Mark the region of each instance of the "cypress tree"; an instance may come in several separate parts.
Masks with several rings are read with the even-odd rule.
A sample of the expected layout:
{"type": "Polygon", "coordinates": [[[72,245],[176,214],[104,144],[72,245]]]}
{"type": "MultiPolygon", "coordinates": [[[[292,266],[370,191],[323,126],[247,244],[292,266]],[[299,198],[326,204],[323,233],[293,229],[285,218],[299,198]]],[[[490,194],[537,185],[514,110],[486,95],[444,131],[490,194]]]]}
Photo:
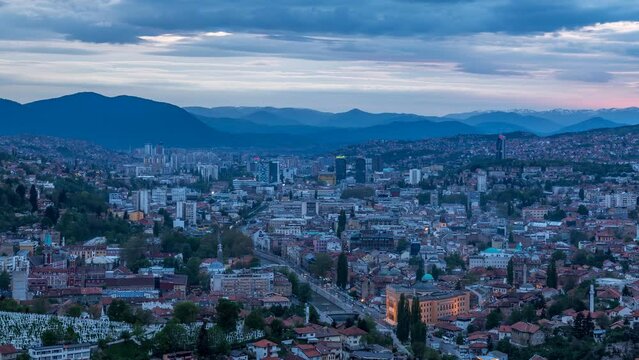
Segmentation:
{"type": "Polygon", "coordinates": [[[345,253],[343,252],[338,256],[337,267],[337,286],[343,289],[345,289],[348,284],[348,261],[345,253]]]}
{"type": "Polygon", "coordinates": [[[547,279],[546,283],[547,287],[552,288],[557,288],[557,273],[555,261],[554,260],[550,262],[547,273],[547,279]]]}
{"type": "Polygon", "coordinates": [[[346,224],[346,214],[344,210],[342,209],[339,214],[338,220],[337,231],[337,236],[340,237],[341,237],[342,232],[345,230],[346,224]]]}
{"type": "Polygon", "coordinates": [[[413,343],[418,342],[425,342],[425,330],[424,325],[421,320],[421,312],[419,298],[415,297],[412,302],[411,313],[411,340],[413,343]]]}
{"type": "Polygon", "coordinates": [[[397,337],[401,342],[405,342],[408,340],[410,331],[410,313],[408,307],[408,303],[405,298],[404,294],[401,294],[398,304],[397,313],[397,324],[396,333],[397,337]]]}
{"type": "Polygon", "coordinates": [[[514,279],[514,266],[512,258],[508,261],[507,268],[507,282],[509,285],[513,285],[514,279]]]}
{"type": "Polygon", "coordinates": [[[33,184],[30,189],[29,196],[29,200],[32,208],[30,212],[34,212],[38,210],[38,193],[36,188],[33,184]]]}

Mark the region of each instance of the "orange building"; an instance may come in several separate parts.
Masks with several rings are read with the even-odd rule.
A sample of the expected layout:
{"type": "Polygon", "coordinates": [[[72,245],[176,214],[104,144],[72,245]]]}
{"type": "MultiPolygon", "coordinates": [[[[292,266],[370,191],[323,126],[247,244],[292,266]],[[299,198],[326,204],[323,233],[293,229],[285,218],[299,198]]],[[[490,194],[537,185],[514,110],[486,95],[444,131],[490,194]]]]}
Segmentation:
{"type": "Polygon", "coordinates": [[[452,316],[470,312],[470,293],[466,291],[444,291],[437,288],[432,285],[425,284],[421,284],[411,288],[389,285],[386,289],[386,310],[387,322],[393,324],[397,324],[397,308],[401,294],[403,293],[411,309],[414,299],[418,299],[420,303],[422,322],[429,325],[434,325],[441,318],[447,316],[452,316]]]}

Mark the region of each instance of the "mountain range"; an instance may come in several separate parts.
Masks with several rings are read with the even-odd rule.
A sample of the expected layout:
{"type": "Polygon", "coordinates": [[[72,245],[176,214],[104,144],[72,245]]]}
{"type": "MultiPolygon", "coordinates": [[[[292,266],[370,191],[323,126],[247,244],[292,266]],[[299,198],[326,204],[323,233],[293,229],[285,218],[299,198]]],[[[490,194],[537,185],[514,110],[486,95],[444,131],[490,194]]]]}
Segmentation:
{"type": "Polygon", "coordinates": [[[104,146],[121,149],[141,145],[146,142],[159,143],[176,147],[208,147],[257,148],[279,150],[324,150],[371,140],[414,140],[463,134],[492,134],[518,132],[528,132],[541,136],[639,124],[639,108],[588,110],[556,110],[536,112],[528,110],[475,112],[442,116],[429,116],[401,113],[370,113],[357,109],[336,113],[296,108],[252,107],[217,107],[213,108],[193,107],[181,108],[171,104],[130,96],[107,97],[99,94],[85,92],[24,104],[0,99],[0,118],[3,122],[0,135],[29,134],[74,138],[91,141],[104,146]]]}

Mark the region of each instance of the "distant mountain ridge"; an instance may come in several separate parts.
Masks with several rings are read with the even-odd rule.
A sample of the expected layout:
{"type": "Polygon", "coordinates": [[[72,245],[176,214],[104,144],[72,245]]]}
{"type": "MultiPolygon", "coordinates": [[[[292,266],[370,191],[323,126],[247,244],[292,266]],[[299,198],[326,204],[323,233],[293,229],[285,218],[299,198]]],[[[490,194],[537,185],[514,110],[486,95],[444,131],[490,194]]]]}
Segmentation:
{"type": "MultiPolygon", "coordinates": [[[[45,135],[86,140],[108,147],[124,149],[150,142],[175,147],[205,147],[264,148],[286,151],[323,151],[346,145],[381,139],[394,140],[413,140],[469,134],[529,133],[543,136],[560,133],[619,127],[631,123],[635,113],[639,116],[639,108],[605,109],[607,113],[626,120],[622,122],[603,117],[591,117],[568,124],[541,116],[541,112],[522,110],[507,112],[477,112],[440,117],[401,113],[371,113],[358,109],[337,113],[324,112],[308,109],[264,107],[227,107],[211,108],[195,107],[181,108],[171,104],[130,96],[109,97],[94,93],[85,92],[23,104],[0,99],[0,135],[26,134],[45,135]]],[[[588,111],[563,111],[563,117],[576,114],[583,117],[588,111]]],[[[561,110],[551,110],[560,119],[561,110]]],[[[621,131],[636,131],[635,127],[630,129],[621,131]]]]}

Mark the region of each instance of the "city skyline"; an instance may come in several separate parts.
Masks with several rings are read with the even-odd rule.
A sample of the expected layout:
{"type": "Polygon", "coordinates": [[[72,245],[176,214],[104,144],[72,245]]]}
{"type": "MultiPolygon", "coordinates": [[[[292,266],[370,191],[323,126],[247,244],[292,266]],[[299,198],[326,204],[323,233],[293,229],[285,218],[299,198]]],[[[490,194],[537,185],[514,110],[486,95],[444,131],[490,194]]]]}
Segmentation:
{"type": "Polygon", "coordinates": [[[0,2],[0,57],[0,97],[25,102],[82,91],[94,91],[110,95],[129,94],[187,106],[256,106],[301,107],[332,111],[360,108],[372,112],[410,112],[435,115],[476,110],[626,107],[636,105],[639,74],[634,70],[637,51],[634,43],[639,35],[638,8],[620,0],[603,4],[597,2],[461,1],[381,1],[356,7],[346,7],[330,0],[309,5],[282,1],[266,7],[257,2],[218,2],[209,5],[196,2],[103,1],[98,3],[41,1],[28,3],[8,0],[0,2]]]}

